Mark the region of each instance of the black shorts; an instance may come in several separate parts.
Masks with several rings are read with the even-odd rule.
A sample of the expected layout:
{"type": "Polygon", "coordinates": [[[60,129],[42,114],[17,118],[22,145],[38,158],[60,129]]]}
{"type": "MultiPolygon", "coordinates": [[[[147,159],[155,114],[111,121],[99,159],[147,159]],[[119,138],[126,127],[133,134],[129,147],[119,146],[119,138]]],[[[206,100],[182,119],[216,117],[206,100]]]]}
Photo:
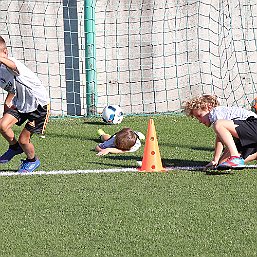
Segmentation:
{"type": "Polygon", "coordinates": [[[16,109],[10,109],[6,112],[16,118],[18,121],[15,125],[21,126],[27,119],[28,121],[25,126],[26,129],[32,133],[40,134],[44,134],[45,132],[46,126],[49,119],[50,113],[50,106],[49,104],[44,106],[39,105],[37,109],[37,110],[34,111],[29,113],[22,113],[20,112],[16,109]]]}
{"type": "Polygon", "coordinates": [[[241,153],[242,158],[245,159],[250,155],[257,152],[257,118],[251,117],[250,117],[246,120],[234,120],[234,124],[239,125],[235,128],[238,134],[239,138],[240,139],[235,139],[235,142],[239,153],[241,153]]]}

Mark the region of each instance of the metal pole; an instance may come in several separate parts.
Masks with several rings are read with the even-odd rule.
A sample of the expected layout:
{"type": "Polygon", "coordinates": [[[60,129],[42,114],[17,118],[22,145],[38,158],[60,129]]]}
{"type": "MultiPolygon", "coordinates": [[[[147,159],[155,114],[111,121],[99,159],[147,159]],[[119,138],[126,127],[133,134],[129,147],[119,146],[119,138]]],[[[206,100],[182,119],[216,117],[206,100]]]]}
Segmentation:
{"type": "Polygon", "coordinates": [[[84,3],[85,9],[84,13],[85,31],[85,57],[86,79],[86,96],[87,112],[87,116],[96,114],[97,98],[97,90],[96,85],[97,87],[96,74],[96,56],[95,33],[95,0],[85,0],[84,3]]]}

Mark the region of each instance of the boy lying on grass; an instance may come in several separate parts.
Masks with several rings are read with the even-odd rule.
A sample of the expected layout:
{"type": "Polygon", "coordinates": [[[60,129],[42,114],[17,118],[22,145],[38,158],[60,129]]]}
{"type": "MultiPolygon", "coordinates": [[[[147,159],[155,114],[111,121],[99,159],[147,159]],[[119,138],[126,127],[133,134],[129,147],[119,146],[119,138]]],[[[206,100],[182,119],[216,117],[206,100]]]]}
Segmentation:
{"type": "Polygon", "coordinates": [[[102,142],[102,143],[98,144],[95,149],[98,153],[97,155],[105,155],[109,153],[118,154],[128,152],[134,152],[138,150],[141,146],[141,144],[140,140],[144,140],[145,136],[140,132],[136,131],[134,131],[130,128],[123,128],[123,129],[113,135],[110,135],[106,133],[101,129],[98,130],[98,133],[102,142]]]}

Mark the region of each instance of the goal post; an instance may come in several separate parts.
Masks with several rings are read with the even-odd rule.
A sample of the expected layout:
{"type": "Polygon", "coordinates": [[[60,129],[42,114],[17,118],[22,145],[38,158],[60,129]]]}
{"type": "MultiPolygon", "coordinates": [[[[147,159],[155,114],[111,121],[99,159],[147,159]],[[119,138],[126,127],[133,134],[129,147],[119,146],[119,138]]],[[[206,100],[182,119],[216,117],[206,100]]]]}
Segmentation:
{"type": "Polygon", "coordinates": [[[85,0],[85,19],[84,17],[85,23],[85,57],[86,79],[86,93],[87,97],[86,98],[87,104],[88,116],[96,114],[97,100],[97,91],[96,68],[96,52],[95,29],[95,0],[85,0]]]}

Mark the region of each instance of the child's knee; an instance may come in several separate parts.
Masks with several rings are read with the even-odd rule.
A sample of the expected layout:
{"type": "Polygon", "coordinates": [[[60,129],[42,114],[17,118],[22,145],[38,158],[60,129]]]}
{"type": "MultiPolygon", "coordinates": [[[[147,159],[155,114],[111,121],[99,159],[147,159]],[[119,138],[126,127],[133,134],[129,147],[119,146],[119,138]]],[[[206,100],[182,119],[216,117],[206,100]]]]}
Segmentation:
{"type": "Polygon", "coordinates": [[[20,145],[26,145],[30,143],[30,136],[26,135],[21,133],[19,137],[18,141],[20,145]]]}
{"type": "Polygon", "coordinates": [[[8,124],[2,119],[0,119],[0,132],[2,133],[6,132],[8,128],[8,124]]]}

